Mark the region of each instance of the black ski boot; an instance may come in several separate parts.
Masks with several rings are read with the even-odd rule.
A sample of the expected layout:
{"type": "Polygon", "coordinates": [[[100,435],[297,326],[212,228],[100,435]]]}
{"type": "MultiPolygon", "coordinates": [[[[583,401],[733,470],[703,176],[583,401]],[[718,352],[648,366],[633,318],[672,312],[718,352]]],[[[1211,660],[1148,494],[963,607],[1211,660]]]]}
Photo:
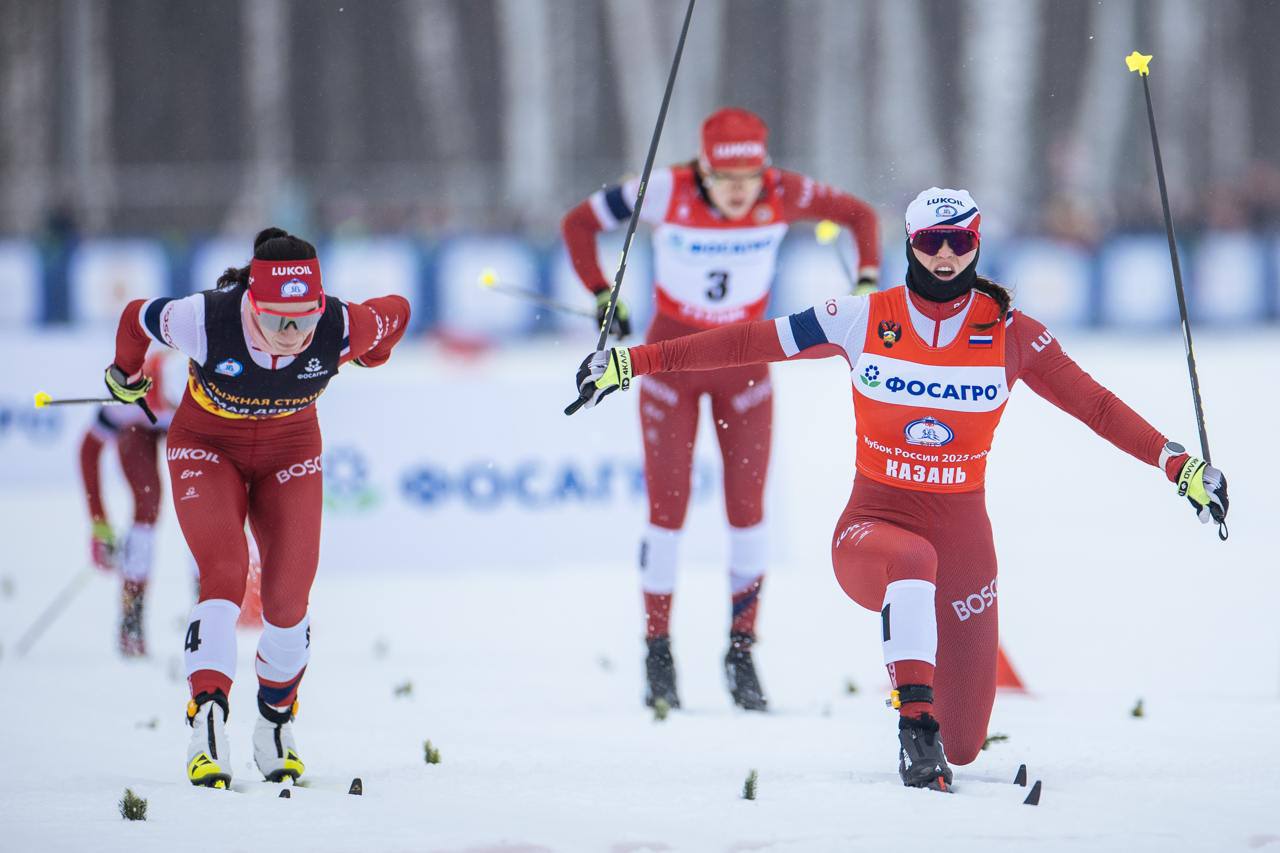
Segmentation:
{"type": "Polygon", "coordinates": [[[670,647],[670,636],[661,636],[646,640],[647,650],[645,665],[647,681],[645,705],[652,708],[660,700],[664,701],[670,710],[681,708],[676,683],[676,676],[674,662],[670,647]]]}
{"type": "Polygon", "coordinates": [[[743,633],[733,633],[730,637],[731,643],[724,660],[726,682],[735,704],[743,709],[751,711],[767,711],[767,702],[754,666],[751,650],[755,639],[752,635],[743,633]]]}
{"type": "Polygon", "coordinates": [[[926,787],[941,791],[949,791],[954,775],[947,762],[938,722],[928,713],[916,718],[902,716],[899,720],[900,759],[899,770],[904,785],[911,787],[926,787]]]}

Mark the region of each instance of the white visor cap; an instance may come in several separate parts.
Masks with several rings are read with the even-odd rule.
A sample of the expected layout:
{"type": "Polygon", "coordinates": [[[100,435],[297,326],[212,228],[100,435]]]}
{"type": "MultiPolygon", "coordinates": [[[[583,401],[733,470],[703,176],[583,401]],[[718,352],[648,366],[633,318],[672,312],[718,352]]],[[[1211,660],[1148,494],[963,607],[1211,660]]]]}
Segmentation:
{"type": "Polygon", "coordinates": [[[966,228],[979,231],[980,213],[978,207],[968,191],[961,189],[941,188],[934,186],[920,193],[908,206],[905,219],[906,232],[908,236],[922,229],[937,227],[966,228]]]}

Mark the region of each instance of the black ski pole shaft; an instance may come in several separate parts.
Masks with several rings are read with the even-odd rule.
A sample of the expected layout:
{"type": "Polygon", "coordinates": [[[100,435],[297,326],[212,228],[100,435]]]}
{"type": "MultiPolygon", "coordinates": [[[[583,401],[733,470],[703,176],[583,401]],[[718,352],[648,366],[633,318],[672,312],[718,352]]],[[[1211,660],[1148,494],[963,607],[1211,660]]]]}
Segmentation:
{"type": "Polygon", "coordinates": [[[1165,233],[1169,240],[1169,258],[1174,268],[1174,288],[1178,295],[1178,313],[1183,323],[1183,344],[1187,353],[1187,372],[1192,382],[1192,401],[1196,407],[1196,424],[1201,442],[1201,454],[1206,462],[1213,463],[1208,448],[1208,434],[1204,428],[1204,408],[1199,391],[1199,379],[1196,369],[1196,351],[1192,345],[1192,327],[1187,311],[1187,293],[1183,288],[1183,271],[1178,261],[1178,242],[1174,237],[1174,218],[1169,209],[1169,190],[1165,183],[1165,165],[1160,156],[1160,139],[1156,135],[1156,113],[1151,104],[1151,86],[1147,81],[1148,71],[1144,62],[1137,75],[1142,79],[1142,91],[1147,100],[1147,122],[1151,130],[1151,149],[1156,158],[1156,183],[1160,184],[1160,205],[1165,215],[1165,233]]]}
{"type": "MultiPolygon", "coordinates": [[[[1130,70],[1138,73],[1142,81],[1156,170],[1157,179],[1168,243],[1182,329],[1188,370],[1202,457],[1207,464],[1211,464],[1211,456],[1195,359],[1188,312],[1167,188],[1159,145],[1152,100],[1148,79],[1150,56],[1143,56],[1136,51],[1127,58],[1130,70]]],[[[1225,540],[1225,524],[1219,522],[1219,537],[1225,540]]]]}
{"type": "MultiPolygon", "coordinates": [[[[608,306],[599,334],[596,348],[597,352],[604,350],[609,330],[612,326],[629,252],[639,220],[640,214],[668,109],[692,16],[695,0],[689,0],[662,101],[638,187],[636,202],[631,212],[623,245],[619,266],[616,272],[608,306]]],[[[565,409],[565,415],[573,415],[591,396],[583,394],[565,409]]]]}

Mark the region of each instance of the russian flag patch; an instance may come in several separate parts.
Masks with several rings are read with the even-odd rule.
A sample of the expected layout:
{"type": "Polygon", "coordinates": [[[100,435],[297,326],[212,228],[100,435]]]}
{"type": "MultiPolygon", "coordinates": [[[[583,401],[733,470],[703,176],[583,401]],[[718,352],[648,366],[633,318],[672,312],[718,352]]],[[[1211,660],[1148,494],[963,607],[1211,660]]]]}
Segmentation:
{"type": "Polygon", "coordinates": [[[969,335],[969,346],[978,348],[987,347],[991,347],[993,344],[993,335],[969,335]]]}

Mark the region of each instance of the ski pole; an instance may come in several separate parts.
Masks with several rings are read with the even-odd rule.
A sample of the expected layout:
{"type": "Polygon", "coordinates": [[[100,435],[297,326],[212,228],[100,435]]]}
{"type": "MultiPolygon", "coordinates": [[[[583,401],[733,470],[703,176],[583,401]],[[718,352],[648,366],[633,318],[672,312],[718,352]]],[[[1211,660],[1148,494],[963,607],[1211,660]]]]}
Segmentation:
{"type": "Polygon", "coordinates": [[[85,566],[70,579],[39,616],[24,633],[16,643],[15,649],[18,656],[23,657],[51,624],[58,618],[93,574],[95,570],[90,566],[85,566]]]}
{"type": "MultiPolygon", "coordinates": [[[[1125,58],[1128,70],[1138,73],[1143,85],[1161,201],[1182,328],[1196,421],[1199,434],[1201,454],[1207,464],[1212,464],[1192,341],[1189,319],[1162,161],[1159,147],[1149,84],[1149,65],[1152,55],[1143,55],[1135,50],[1125,58]]],[[[1225,520],[1219,520],[1218,536],[1223,542],[1229,537],[1225,520]]]]}
{"type": "Polygon", "coordinates": [[[478,282],[481,287],[510,296],[523,299],[548,309],[571,315],[582,316],[594,320],[596,316],[595,312],[553,300],[534,290],[509,285],[499,280],[496,271],[487,268],[481,272],[478,282]]]}
{"type": "MultiPolygon", "coordinates": [[[[636,202],[632,210],[624,240],[621,256],[596,346],[597,353],[604,350],[608,334],[613,324],[618,299],[625,272],[626,262],[639,219],[661,134],[665,121],[676,77],[696,0],[689,0],[681,31],[646,159],[638,186],[636,202]]],[[[582,391],[579,397],[563,410],[566,415],[572,415],[590,399],[590,395],[582,391]]]]}
{"type": "MultiPolygon", "coordinates": [[[[54,398],[46,392],[41,391],[34,394],[34,405],[37,409],[50,406],[87,404],[106,405],[131,405],[131,404],[113,397],[99,398],[54,398]]],[[[139,399],[137,403],[152,424],[157,424],[157,419],[145,399],[139,399]]]]}

